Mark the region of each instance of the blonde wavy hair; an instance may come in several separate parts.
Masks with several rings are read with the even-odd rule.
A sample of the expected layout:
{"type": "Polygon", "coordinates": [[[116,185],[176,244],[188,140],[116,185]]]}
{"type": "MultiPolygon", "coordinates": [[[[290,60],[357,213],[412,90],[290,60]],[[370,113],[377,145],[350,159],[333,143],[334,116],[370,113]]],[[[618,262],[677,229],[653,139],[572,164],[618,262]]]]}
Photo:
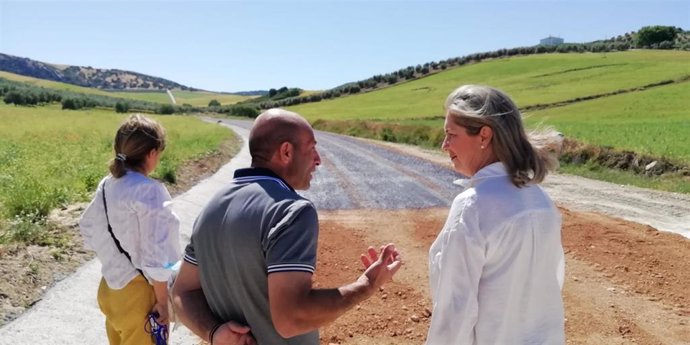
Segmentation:
{"type": "Polygon", "coordinates": [[[467,135],[477,135],[483,126],[489,126],[493,131],[492,145],[494,154],[505,165],[513,184],[518,187],[542,182],[548,173],[558,168],[558,158],[562,145],[562,135],[553,129],[546,127],[526,133],[522,121],[522,115],[513,101],[503,92],[492,87],[477,85],[463,85],[454,90],[447,98],[445,104],[446,113],[455,124],[466,128],[467,135]]]}

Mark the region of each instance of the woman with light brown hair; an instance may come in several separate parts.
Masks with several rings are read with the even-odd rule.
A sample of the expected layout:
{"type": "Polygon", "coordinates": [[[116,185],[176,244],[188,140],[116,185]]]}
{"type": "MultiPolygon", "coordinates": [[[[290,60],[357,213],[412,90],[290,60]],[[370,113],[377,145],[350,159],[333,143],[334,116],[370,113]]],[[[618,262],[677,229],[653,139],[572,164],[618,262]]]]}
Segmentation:
{"type": "Polygon", "coordinates": [[[102,276],[98,292],[99,307],[106,317],[106,330],[110,344],[136,345],[154,343],[150,327],[144,328],[149,314],[157,315],[156,322],[161,325],[168,325],[167,280],[171,273],[171,268],[181,257],[179,234],[179,221],[171,208],[171,196],[161,183],[148,177],[155,169],[166,146],[164,129],[158,122],[142,115],[132,115],[119,127],[114,140],[114,157],[110,165],[110,174],[99,183],[95,196],[81,217],[79,225],[86,247],[95,251],[102,265],[102,276]]]}
{"type": "Polygon", "coordinates": [[[430,281],[433,303],[432,317],[426,345],[473,344],[564,344],[564,315],[561,291],[564,274],[564,256],[561,241],[561,219],[559,211],[539,184],[556,165],[562,139],[559,133],[549,130],[526,134],[518,108],[505,93],[487,86],[465,85],[453,91],[446,100],[445,136],[442,147],[449,155],[456,171],[467,178],[455,181],[465,188],[453,201],[446,223],[429,252],[430,281]]]}

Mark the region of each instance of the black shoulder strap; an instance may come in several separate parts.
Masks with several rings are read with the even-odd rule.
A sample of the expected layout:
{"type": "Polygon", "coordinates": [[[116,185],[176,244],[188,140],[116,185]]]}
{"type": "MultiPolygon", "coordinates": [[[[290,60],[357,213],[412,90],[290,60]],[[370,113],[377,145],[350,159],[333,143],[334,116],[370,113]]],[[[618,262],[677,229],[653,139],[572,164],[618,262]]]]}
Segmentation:
{"type": "Polygon", "coordinates": [[[114,234],[111,225],[110,226],[107,208],[107,204],[105,196],[105,180],[102,187],[102,194],[105,212],[107,223],[107,228],[117,247],[120,252],[125,255],[132,265],[141,275],[145,277],[142,270],[136,267],[133,263],[131,257],[128,252],[123,249],[119,241],[114,234]]]}

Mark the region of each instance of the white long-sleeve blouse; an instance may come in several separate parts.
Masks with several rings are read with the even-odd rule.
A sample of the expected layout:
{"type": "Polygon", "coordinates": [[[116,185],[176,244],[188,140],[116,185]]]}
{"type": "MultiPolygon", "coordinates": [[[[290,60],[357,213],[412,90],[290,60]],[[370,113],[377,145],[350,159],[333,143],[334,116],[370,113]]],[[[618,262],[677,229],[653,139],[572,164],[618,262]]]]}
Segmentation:
{"type": "Polygon", "coordinates": [[[559,211],[541,187],[534,185],[517,188],[511,182],[502,163],[497,162],[483,168],[470,179],[455,181],[467,188],[454,199],[446,223],[431,248],[429,254],[430,284],[433,302],[432,318],[426,345],[473,344],[564,344],[564,315],[561,291],[564,275],[564,255],[561,242],[561,219],[559,211]]]}
{"type": "Polygon", "coordinates": [[[179,220],[172,210],[172,199],[166,188],[159,182],[134,171],[128,171],[122,178],[115,178],[109,175],[100,182],[93,199],[82,215],[79,225],[86,247],[95,251],[102,265],[102,273],[108,286],[113,289],[121,289],[140,273],[135,268],[140,268],[149,281],[166,281],[172,272],[170,268],[181,258],[179,231],[179,220]],[[109,222],[123,249],[129,253],[132,259],[131,263],[117,248],[107,228],[107,223],[102,194],[104,184],[109,222]]]}

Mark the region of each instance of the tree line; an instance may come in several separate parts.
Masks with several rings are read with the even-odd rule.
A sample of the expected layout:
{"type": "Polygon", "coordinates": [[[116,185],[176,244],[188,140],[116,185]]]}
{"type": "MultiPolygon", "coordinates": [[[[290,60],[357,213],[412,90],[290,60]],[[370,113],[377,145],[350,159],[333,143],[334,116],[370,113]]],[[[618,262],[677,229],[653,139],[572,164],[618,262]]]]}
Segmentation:
{"type": "Polygon", "coordinates": [[[74,110],[94,108],[110,108],[119,113],[139,112],[161,114],[184,114],[200,112],[217,112],[237,116],[255,118],[259,113],[255,107],[243,105],[236,105],[222,106],[216,101],[217,106],[207,107],[197,107],[187,104],[180,105],[162,104],[151,102],[98,95],[86,94],[63,90],[40,87],[0,77],[0,94],[5,104],[12,104],[18,106],[39,106],[56,103],[60,103],[63,110],[74,110]]]}
{"type": "Polygon", "coordinates": [[[167,109],[160,104],[138,100],[132,100],[106,96],[86,94],[65,90],[47,88],[10,80],[4,78],[0,78],[0,96],[6,104],[12,104],[20,106],[37,106],[55,103],[61,103],[63,109],[70,110],[74,110],[86,108],[112,108],[119,112],[126,112],[130,110],[151,113],[165,113],[167,109]]]}
{"type": "Polygon", "coordinates": [[[492,59],[523,55],[551,53],[572,53],[625,51],[633,48],[690,50],[690,42],[688,42],[688,34],[680,28],[669,26],[648,26],[640,29],[637,33],[633,32],[610,39],[586,43],[566,43],[558,45],[541,45],[525,47],[520,47],[483,52],[410,66],[389,73],[376,75],[367,79],[345,84],[323,92],[300,97],[274,98],[258,98],[245,101],[247,103],[253,103],[261,109],[290,106],[304,103],[315,102],[373,90],[393,85],[402,82],[416,79],[451,68],[473,63],[477,63],[487,59],[492,59]]]}

